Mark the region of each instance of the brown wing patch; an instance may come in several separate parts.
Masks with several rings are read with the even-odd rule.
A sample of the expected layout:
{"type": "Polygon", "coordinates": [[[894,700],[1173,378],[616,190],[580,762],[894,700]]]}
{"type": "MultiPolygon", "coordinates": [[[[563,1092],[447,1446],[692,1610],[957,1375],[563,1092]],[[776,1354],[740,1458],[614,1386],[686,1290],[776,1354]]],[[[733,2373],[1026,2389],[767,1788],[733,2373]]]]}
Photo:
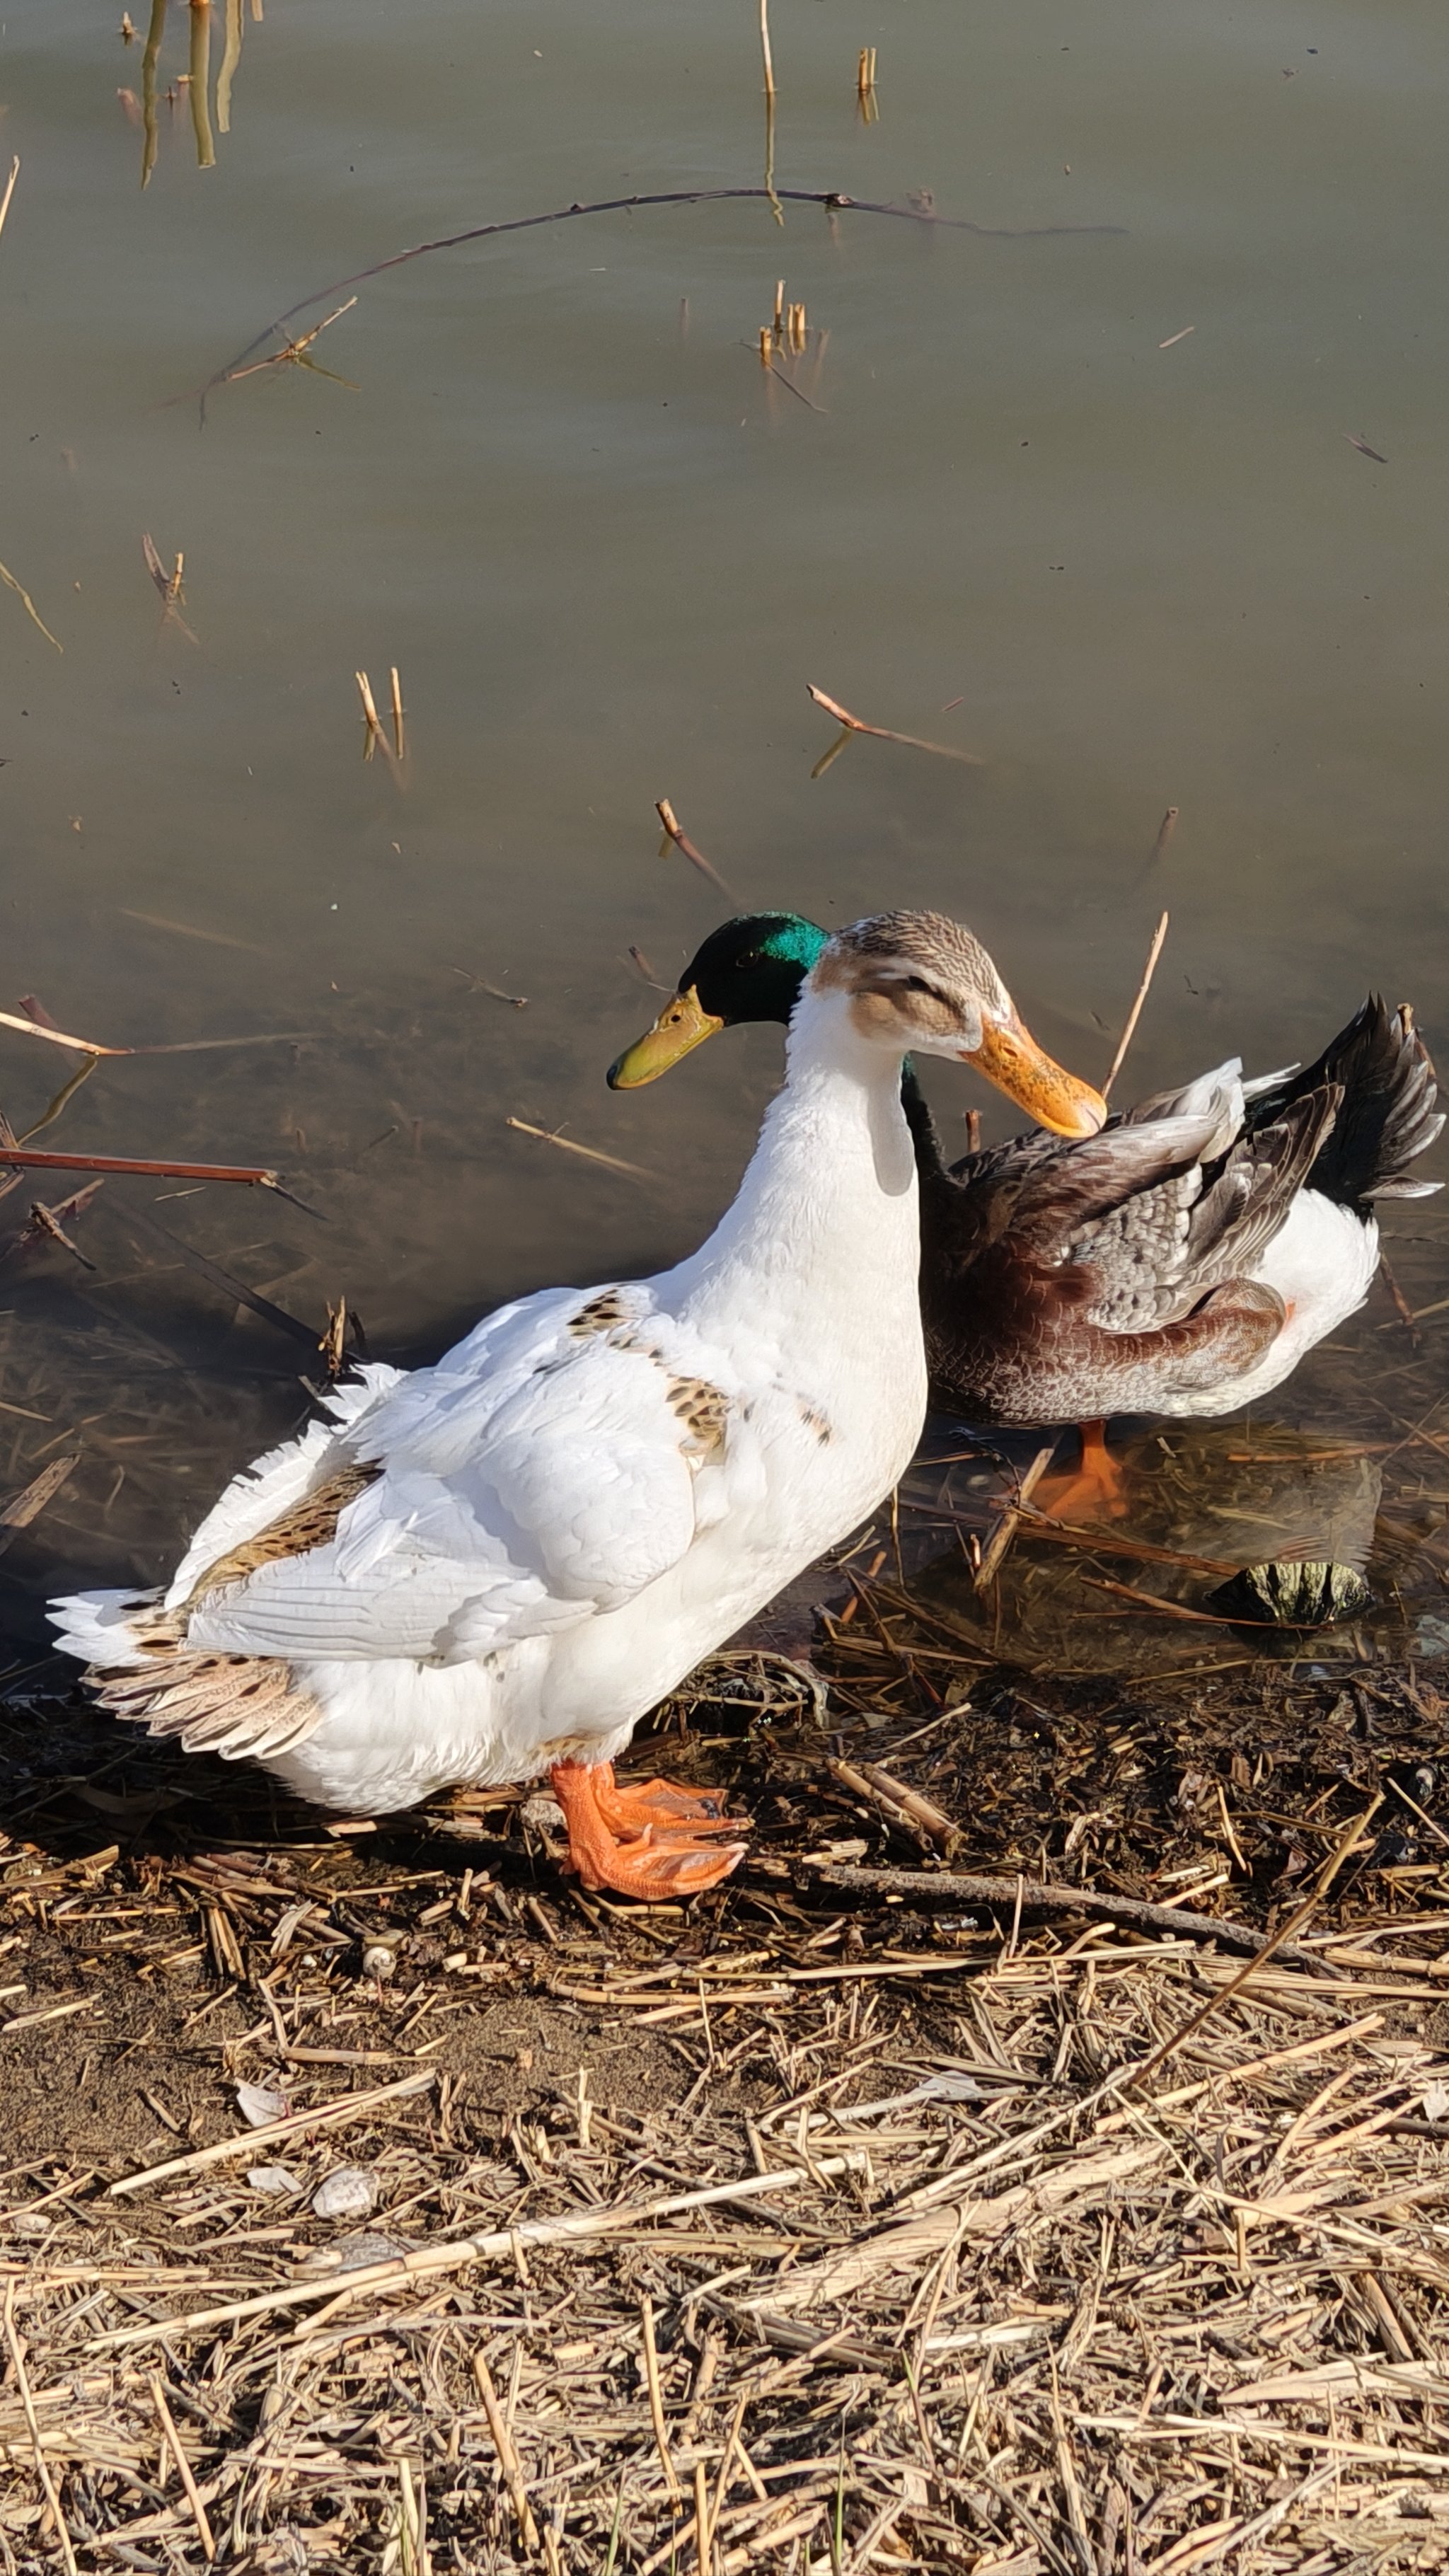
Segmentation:
{"type": "Polygon", "coordinates": [[[668,1391],[668,1400],[672,1409],[691,1434],[691,1444],[699,1455],[706,1456],[723,1446],[730,1410],[727,1398],[708,1381],[692,1377],[671,1379],[668,1391]]]}
{"type": "Polygon", "coordinates": [[[319,1704],[297,1684],[291,1665],[278,1659],[190,1652],[180,1647],[141,1671],[89,1671],[85,1677],[110,1715],[145,1726],[151,1736],[178,1740],[186,1752],[209,1752],[231,1759],[247,1756],[265,1761],[285,1753],[312,1733],[322,1714],[319,1704]]]}
{"type": "Polygon", "coordinates": [[[609,1287],[587,1302],[571,1319],[566,1329],[572,1337],[580,1339],[609,1333],[631,1321],[630,1307],[621,1287],[609,1287]]]}
{"type": "Polygon", "coordinates": [[[205,1570],[175,1617],[193,1610],[202,1599],[239,1582],[262,1565],[278,1559],[306,1554],[327,1544],[333,1537],[343,1509],[371,1486],[383,1472],[378,1461],[349,1462],[285,1510],[253,1537],[232,1548],[205,1570]]]}

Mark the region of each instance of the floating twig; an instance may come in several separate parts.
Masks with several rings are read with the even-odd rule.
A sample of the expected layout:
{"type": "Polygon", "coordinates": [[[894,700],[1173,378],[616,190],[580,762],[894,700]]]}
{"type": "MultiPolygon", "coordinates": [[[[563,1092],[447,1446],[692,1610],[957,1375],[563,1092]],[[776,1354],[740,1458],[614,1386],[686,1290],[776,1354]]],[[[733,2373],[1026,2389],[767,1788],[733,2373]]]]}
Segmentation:
{"type": "Polygon", "coordinates": [[[0,580],[19,596],[29,616],[41,632],[60,654],[64,648],[42,619],[28,591],[4,563],[0,561],[0,580]]]}
{"type": "Polygon", "coordinates": [[[631,1162],[566,1138],[560,1133],[543,1129],[510,1115],[504,1121],[508,1127],[631,1177],[651,1184],[658,1178],[656,1174],[631,1162]]]}
{"type": "Polygon", "coordinates": [[[1195,332],[1196,325],[1189,325],[1181,329],[1158,344],[1159,350],[1164,351],[1174,346],[1195,332]]]}
{"type": "Polygon", "coordinates": [[[229,1182],[282,1189],[276,1171],[262,1167],[224,1166],[157,1159],[125,1158],[29,1150],[18,1146],[0,1145],[0,1164],[28,1168],[229,1182]]]}
{"type": "Polygon", "coordinates": [[[1168,930],[1171,915],[1165,910],[1158,923],[1149,951],[1142,978],[1109,1071],[1102,1087],[1103,1098],[1107,1096],[1122,1066],[1144,1006],[1168,930]]]}
{"type": "Polygon", "coordinates": [[[668,840],[734,905],[739,906],[742,900],[691,840],[679,824],[671,803],[666,797],[656,801],[656,808],[668,840]]]}
{"type": "MultiPolygon", "coordinates": [[[[1126,228],[1113,225],[990,226],[937,213],[933,206],[857,200],[840,190],[777,189],[771,184],[642,193],[616,199],[571,204],[540,215],[490,222],[417,244],[309,294],[274,319],[233,359],[198,389],[204,413],[206,399],[216,388],[259,370],[244,363],[272,336],[324,298],[358,286],[412,260],[476,241],[579,218],[660,207],[764,200],[776,207],[785,202],[820,206],[831,215],[844,210],[967,232],[981,238],[1028,239],[1083,235],[1121,235],[1126,228]]],[[[305,339],[259,363],[271,366],[307,346],[305,339]]],[[[164,18],[165,0],[153,0],[164,18]]],[[[171,400],[196,399],[191,393],[171,400]]]]}
{"type": "Polygon", "coordinates": [[[163,1055],[242,1048],[258,1045],[309,1042],[317,1033],[290,1032],[264,1033],[233,1038],[215,1038],[132,1046],[115,1046],[79,1038],[30,1018],[0,1011],[0,1025],[43,1039],[79,1053],[108,1058],[163,1055]]]}
{"type": "Polygon", "coordinates": [[[398,666],[390,666],[390,684],[395,756],[400,763],[405,755],[404,711],[398,666]]]}
{"type": "MultiPolygon", "coordinates": [[[[959,748],[941,744],[868,722],[857,717],[813,684],[807,683],[807,691],[812,700],[835,719],[847,733],[861,734],[890,741],[969,765],[984,765],[980,756],[959,748]]],[[[819,769],[812,775],[822,774],[819,769]]]]}
{"type": "Polygon", "coordinates": [[[763,66],[765,95],[773,101],[776,93],[768,15],[768,0],[760,0],[759,21],[763,66]]]}
{"type": "Polygon", "coordinates": [[[0,232],[3,232],[21,166],[20,158],[17,154],[13,158],[7,183],[0,201],[0,232]]]}
{"type": "Polygon", "coordinates": [[[53,1460],[26,1486],[0,1505],[0,1555],[7,1550],[21,1531],[30,1525],[69,1478],[79,1461],[81,1452],[77,1449],[53,1460]]]}
{"type": "Polygon", "coordinates": [[[1344,433],[1348,443],[1360,453],[1373,461],[1386,464],[1389,460],[1382,453],[1371,446],[1362,438],[1351,433],[1344,433]]]}

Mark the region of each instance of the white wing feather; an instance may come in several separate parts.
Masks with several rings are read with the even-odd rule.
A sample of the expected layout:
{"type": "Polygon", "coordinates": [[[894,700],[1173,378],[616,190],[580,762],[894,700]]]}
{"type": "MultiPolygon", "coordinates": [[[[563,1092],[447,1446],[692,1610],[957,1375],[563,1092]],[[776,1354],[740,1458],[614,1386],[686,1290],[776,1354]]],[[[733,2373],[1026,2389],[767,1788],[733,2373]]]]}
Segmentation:
{"type": "MultiPolygon", "coordinates": [[[[457,1662],[617,1607],[678,1562],[696,1537],[695,1495],[718,1471],[700,1467],[669,1396],[677,1377],[699,1375],[701,1355],[674,1319],[653,1311],[648,1291],[628,1290],[629,1324],[617,1337],[569,1332],[584,1302],[578,1290],[551,1291],[493,1315],[434,1369],[393,1381],[328,1439],[341,1459],[375,1461],[383,1474],[343,1511],[331,1542],[304,1555],[275,1558],[192,1614],[188,1642],[217,1651],[307,1660],[392,1657],[457,1662]]],[[[300,1491],[318,1475],[322,1453],[311,1451],[300,1491]]]]}

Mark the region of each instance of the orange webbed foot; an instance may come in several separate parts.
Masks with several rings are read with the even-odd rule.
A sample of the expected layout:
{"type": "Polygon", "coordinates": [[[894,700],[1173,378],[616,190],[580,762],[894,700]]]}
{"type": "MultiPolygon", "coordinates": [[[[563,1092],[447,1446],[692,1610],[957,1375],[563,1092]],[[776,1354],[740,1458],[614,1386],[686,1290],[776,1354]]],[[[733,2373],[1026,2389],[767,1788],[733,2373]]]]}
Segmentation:
{"type": "Polygon", "coordinates": [[[551,1784],[563,1810],[568,1831],[570,1864],[588,1889],[608,1887],[648,1902],[671,1901],[717,1884],[737,1866],[747,1847],[743,1842],[722,1843],[712,1837],[746,1828],[747,1820],[726,1815],[720,1796],[662,1780],[619,1786],[611,1764],[560,1763],[551,1769],[551,1784]]]}
{"type": "Polygon", "coordinates": [[[1105,1423],[1098,1421],[1081,1425],[1081,1457],[1076,1470],[1044,1478],[1036,1487],[1032,1499],[1035,1506],[1058,1520],[1085,1522],[1122,1518],[1128,1507],[1123,1468],[1106,1447],[1105,1423]]]}

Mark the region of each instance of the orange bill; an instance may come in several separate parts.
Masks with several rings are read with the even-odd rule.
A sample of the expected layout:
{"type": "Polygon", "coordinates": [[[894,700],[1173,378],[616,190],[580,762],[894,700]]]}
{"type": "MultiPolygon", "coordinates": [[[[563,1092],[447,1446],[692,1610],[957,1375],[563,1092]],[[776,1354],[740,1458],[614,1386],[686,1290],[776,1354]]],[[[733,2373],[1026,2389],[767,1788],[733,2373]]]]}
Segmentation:
{"type": "Polygon", "coordinates": [[[693,986],[675,995],[665,1004],[652,1028],[621,1055],[609,1069],[608,1084],[614,1090],[645,1086],[672,1068],[682,1057],[724,1027],[725,1021],[704,1011],[693,986]]]}
{"type": "Polygon", "coordinates": [[[973,1064],[1038,1124],[1065,1137],[1086,1138],[1100,1131],[1108,1116],[1106,1102],[1094,1088],[1064,1070],[1042,1050],[1013,1011],[1010,1022],[986,1023],[980,1048],[962,1053],[962,1060],[973,1064]]]}

